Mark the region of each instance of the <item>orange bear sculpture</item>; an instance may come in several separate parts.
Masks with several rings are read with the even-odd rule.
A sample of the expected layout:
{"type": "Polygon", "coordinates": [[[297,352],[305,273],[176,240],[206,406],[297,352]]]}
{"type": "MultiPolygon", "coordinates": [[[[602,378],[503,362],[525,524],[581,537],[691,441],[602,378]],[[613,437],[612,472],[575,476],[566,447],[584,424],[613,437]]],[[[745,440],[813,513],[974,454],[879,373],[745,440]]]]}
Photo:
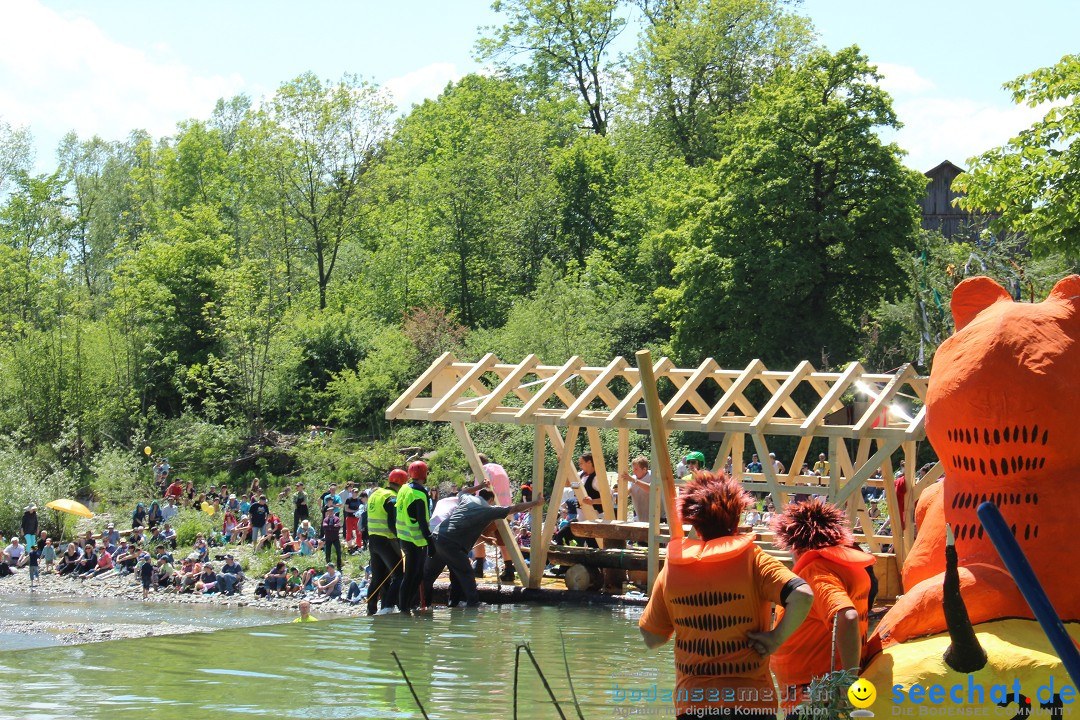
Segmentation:
{"type": "Polygon", "coordinates": [[[928,438],[945,468],[945,480],[922,496],[917,509],[918,537],[902,571],[906,593],[885,616],[866,647],[866,659],[894,643],[946,631],[942,608],[945,522],[955,530],[961,591],[973,624],[1001,619],[1033,617],[976,516],[978,503],[988,499],[997,504],[1063,621],[1080,621],[1080,577],[1072,555],[1080,525],[1077,508],[1080,486],[1080,275],[1059,280],[1043,303],[1016,303],[1002,287],[984,276],[963,281],[954,291],[951,305],[957,331],[936,352],[928,388],[926,424],[928,438]]]}

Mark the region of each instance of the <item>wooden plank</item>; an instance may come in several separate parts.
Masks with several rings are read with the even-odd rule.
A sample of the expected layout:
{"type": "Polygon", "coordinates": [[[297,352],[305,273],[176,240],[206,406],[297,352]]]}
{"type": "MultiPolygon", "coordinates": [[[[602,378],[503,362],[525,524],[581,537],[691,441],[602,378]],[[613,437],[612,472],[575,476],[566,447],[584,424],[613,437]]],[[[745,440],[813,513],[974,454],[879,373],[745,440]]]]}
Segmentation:
{"type": "Polygon", "coordinates": [[[598,489],[600,493],[603,513],[603,517],[609,521],[615,518],[614,510],[615,510],[607,474],[606,466],[600,434],[598,429],[594,427],[587,427],[587,433],[593,457],[594,469],[596,473],[596,481],[599,485],[598,489]]]}
{"type": "MultiPolygon", "coordinates": [[[[496,522],[496,526],[504,545],[504,551],[509,555],[524,584],[528,585],[530,577],[530,568],[525,562],[516,538],[510,530],[509,526],[505,519],[496,522]]],[[[452,426],[462,446],[465,455],[476,478],[486,478],[479,455],[464,423],[454,422],[452,426]]]]}
{"type": "Polygon", "coordinates": [[[442,396],[428,412],[430,418],[434,419],[438,418],[447,410],[451,408],[460,395],[470,388],[475,389],[474,385],[484,373],[488,372],[498,360],[494,353],[488,353],[462,376],[447,393],[442,396]]]}
{"type": "Polygon", "coordinates": [[[471,413],[471,417],[474,422],[482,421],[495,409],[506,395],[519,385],[523,377],[531,372],[538,365],[539,360],[535,354],[530,354],[510,372],[509,372],[496,387],[471,413]]]}
{"type": "Polygon", "coordinates": [[[737,398],[743,397],[743,393],[748,385],[766,368],[760,359],[753,359],[724,393],[718,402],[706,416],[702,423],[703,428],[707,431],[713,426],[715,422],[725,414],[737,398]]]}
{"type": "Polygon", "coordinates": [[[864,371],[863,365],[852,361],[806,419],[800,427],[804,431],[810,431],[817,426],[823,423],[825,416],[834,411],[837,404],[841,404],[842,396],[864,371]]]}
{"type": "Polygon", "coordinates": [[[433,380],[433,378],[457,360],[451,352],[446,352],[433,361],[431,365],[409,387],[387,410],[385,414],[386,419],[391,420],[397,419],[399,415],[433,380]]]}
{"type": "MultiPolygon", "coordinates": [[[[883,462],[887,461],[892,452],[898,447],[898,443],[888,440],[879,440],[877,451],[864,466],[858,469],[853,476],[848,478],[842,489],[838,489],[835,495],[829,496],[832,502],[838,504],[845,502],[852,493],[863,485],[876,468],[881,467],[883,462]]],[[[886,482],[884,484],[887,492],[891,483],[886,482]]]]}
{"type": "MultiPolygon", "coordinates": [[[[671,419],[686,402],[694,395],[701,402],[700,396],[697,395],[697,389],[708,375],[720,367],[713,358],[706,358],[680,388],[662,410],[662,419],[666,422],[671,419]]],[[[705,404],[706,413],[709,407],[705,404]]]]}
{"type": "MultiPolygon", "coordinates": [[[[593,399],[600,395],[601,389],[606,389],[607,383],[611,381],[619,371],[630,366],[623,357],[619,356],[606,366],[560,417],[561,422],[570,422],[586,409],[593,399]]],[[[610,391],[607,394],[612,397],[610,391]]]]}
{"type": "MultiPolygon", "coordinates": [[[[786,397],[782,406],[792,419],[797,419],[805,418],[805,414],[799,406],[790,397],[786,397]]],[[[758,378],[767,391],[774,395],[780,392],[780,383],[764,374],[758,378]]]]}
{"type": "Polygon", "coordinates": [[[583,365],[582,359],[575,355],[569,359],[547,380],[530,400],[519,410],[515,413],[515,417],[519,419],[530,418],[538,408],[542,407],[553,391],[555,387],[559,386],[569,378],[579,368],[583,365]]]}
{"type": "Polygon", "coordinates": [[[814,435],[806,435],[800,439],[799,445],[788,469],[786,484],[792,484],[796,482],[796,478],[801,477],[812,477],[810,476],[801,476],[801,468],[802,464],[806,463],[806,457],[814,439],[814,435]]]}
{"type": "Polygon", "coordinates": [[[925,439],[925,431],[926,407],[924,406],[919,411],[905,430],[906,435],[909,440],[920,440],[925,439]]]}
{"type": "Polygon", "coordinates": [[[888,406],[904,384],[917,375],[912,363],[906,363],[887,384],[885,388],[871,401],[869,408],[857,422],[854,427],[855,434],[860,437],[865,436],[877,418],[883,410],[887,412],[888,406]]]}
{"type": "Polygon", "coordinates": [[[904,502],[900,509],[905,522],[902,530],[903,534],[904,556],[910,551],[914,542],[914,496],[915,478],[918,468],[916,446],[915,442],[906,442],[902,444],[905,466],[905,483],[906,489],[904,502]]]}
{"type": "MultiPolygon", "coordinates": [[[[902,561],[905,556],[901,520],[902,514],[895,488],[894,482],[884,482],[885,494],[889,511],[890,524],[892,535],[892,545],[900,567],[904,566],[902,561]]],[[[889,450],[882,464],[883,477],[888,480],[893,480],[891,462],[889,458],[897,446],[886,443],[879,443],[879,449],[874,458],[885,450],[889,450]]],[[[871,462],[876,462],[873,458],[871,462]]]]}
{"type": "Polygon", "coordinates": [[[562,502],[562,495],[566,485],[567,476],[572,472],[573,462],[573,450],[575,446],[579,428],[571,425],[567,430],[567,435],[559,454],[559,463],[551,494],[548,500],[547,516],[542,528],[538,546],[535,532],[532,539],[532,546],[537,552],[533,562],[541,573],[546,565],[547,551],[559,521],[559,508],[562,502]]]}
{"type": "MultiPolygon", "coordinates": [[[[619,404],[607,417],[609,424],[614,424],[621,420],[631,412],[630,408],[635,407],[639,401],[643,399],[642,390],[641,374],[639,369],[638,374],[638,380],[619,404]]],[[[673,366],[672,361],[666,357],[662,357],[652,368],[654,376],[673,366]]],[[[627,372],[627,377],[631,374],[627,372]]]]}
{"type": "MultiPolygon", "coordinates": [[[[777,389],[762,409],[750,423],[750,430],[752,435],[761,430],[773,417],[781,407],[788,408],[788,403],[792,402],[791,395],[795,388],[814,370],[812,365],[807,361],[802,361],[782,384],[777,389]]],[[[802,410],[795,405],[796,410],[801,414],[802,410]]]]}
{"type": "Polygon", "coordinates": [[[939,460],[931,468],[921,479],[917,480],[912,490],[912,508],[916,506],[919,499],[924,491],[937,482],[944,472],[944,467],[939,460]]]}
{"type": "MultiPolygon", "coordinates": [[[[545,434],[540,425],[536,425],[534,429],[533,452],[532,485],[534,493],[534,499],[543,499],[545,482],[545,457],[546,449],[545,434]]],[[[542,504],[533,507],[530,511],[530,533],[532,538],[543,537],[543,513],[542,504]]],[[[527,586],[531,588],[539,588],[542,580],[544,564],[540,564],[536,572],[530,567],[527,586]]]]}
{"type": "Polygon", "coordinates": [[[625,428],[618,428],[618,475],[617,486],[618,490],[617,513],[616,520],[621,521],[626,521],[628,512],[629,499],[628,484],[623,474],[630,470],[629,443],[629,430],[625,428]]]}
{"type": "MultiPolygon", "coordinates": [[[[650,426],[650,437],[658,465],[658,471],[667,517],[674,519],[679,517],[675,506],[676,490],[668,446],[668,440],[661,414],[661,408],[650,352],[645,349],[636,353],[637,362],[641,379],[641,389],[646,405],[646,411],[650,426]]],[[[682,538],[682,528],[677,522],[673,527],[673,538],[682,538]]]]}

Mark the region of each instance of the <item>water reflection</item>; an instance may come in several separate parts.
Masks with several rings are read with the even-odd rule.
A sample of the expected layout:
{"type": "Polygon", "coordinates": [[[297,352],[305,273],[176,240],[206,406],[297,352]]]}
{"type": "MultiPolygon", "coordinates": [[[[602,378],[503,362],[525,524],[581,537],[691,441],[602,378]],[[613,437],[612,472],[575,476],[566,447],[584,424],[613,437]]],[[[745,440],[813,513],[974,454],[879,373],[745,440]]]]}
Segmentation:
{"type": "MultiPolygon", "coordinates": [[[[635,626],[639,609],[506,607],[475,612],[442,611],[421,619],[393,615],[275,626],[272,630],[229,629],[212,633],[117,641],[94,645],[0,653],[0,674],[23,677],[21,685],[0,684],[0,717],[70,718],[74,711],[79,717],[201,718],[244,714],[294,718],[412,718],[421,717],[390,653],[396,651],[431,718],[500,718],[512,716],[514,653],[517,642],[529,642],[568,718],[575,715],[564,667],[559,631],[561,627],[576,692],[586,719],[614,715],[611,692],[615,684],[672,683],[670,650],[646,655],[635,626]]],[[[558,717],[538,677],[523,654],[518,699],[528,718],[558,717]]]]}

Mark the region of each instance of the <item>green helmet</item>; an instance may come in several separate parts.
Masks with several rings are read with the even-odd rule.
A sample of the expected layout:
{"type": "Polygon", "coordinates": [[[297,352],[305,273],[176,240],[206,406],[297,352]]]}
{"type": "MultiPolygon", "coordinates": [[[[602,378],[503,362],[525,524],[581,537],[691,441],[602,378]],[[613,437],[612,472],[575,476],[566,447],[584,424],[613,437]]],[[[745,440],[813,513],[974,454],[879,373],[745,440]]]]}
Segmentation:
{"type": "Polygon", "coordinates": [[[699,465],[703,466],[705,463],[705,458],[702,452],[696,451],[692,451],[686,455],[686,461],[696,461],[699,465]]]}

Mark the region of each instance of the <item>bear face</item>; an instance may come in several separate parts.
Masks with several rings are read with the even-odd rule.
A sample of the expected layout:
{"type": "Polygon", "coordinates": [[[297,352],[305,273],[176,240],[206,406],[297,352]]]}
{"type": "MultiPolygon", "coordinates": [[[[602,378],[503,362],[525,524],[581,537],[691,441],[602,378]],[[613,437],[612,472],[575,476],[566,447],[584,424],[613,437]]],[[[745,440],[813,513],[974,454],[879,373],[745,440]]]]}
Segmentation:
{"type": "MultiPolygon", "coordinates": [[[[941,345],[935,357],[927,394],[926,434],[946,469],[943,496],[945,520],[955,529],[960,563],[983,562],[1001,564],[974,511],[982,500],[996,502],[1042,581],[1052,590],[1050,581],[1059,572],[1061,544],[1071,542],[1076,522],[1071,511],[1080,486],[1080,288],[1080,275],[1060,280],[1043,303],[1014,303],[1005,290],[987,277],[965,280],[954,291],[952,308],[958,331],[941,345]]],[[[1069,582],[1056,599],[1075,604],[1080,595],[1069,582]]],[[[1080,616],[1080,606],[1067,615],[1080,616]]]]}

